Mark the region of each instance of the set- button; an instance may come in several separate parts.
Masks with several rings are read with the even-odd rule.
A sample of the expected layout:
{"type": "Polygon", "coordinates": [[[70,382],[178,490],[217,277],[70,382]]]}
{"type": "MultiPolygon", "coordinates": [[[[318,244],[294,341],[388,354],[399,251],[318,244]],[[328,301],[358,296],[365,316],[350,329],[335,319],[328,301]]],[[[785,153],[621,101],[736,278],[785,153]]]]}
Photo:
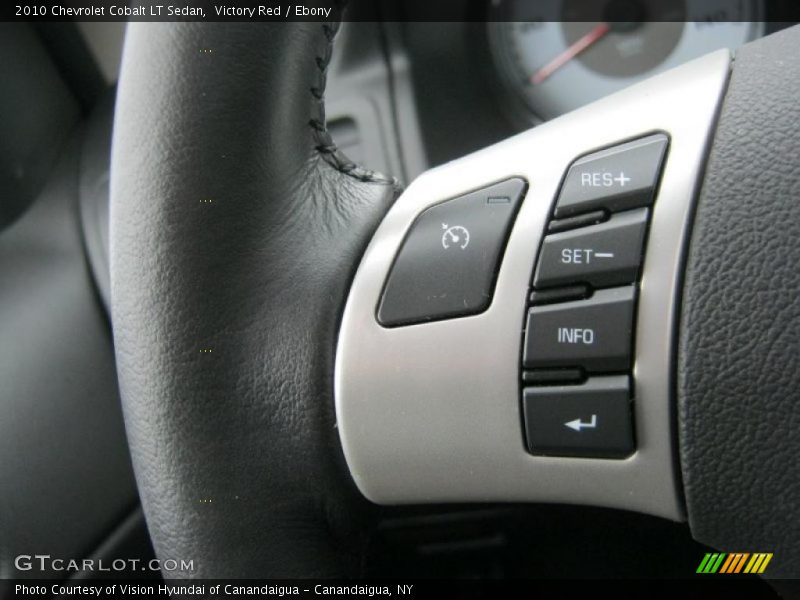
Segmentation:
{"type": "Polygon", "coordinates": [[[648,210],[643,208],[613,215],[608,221],[574,230],[550,235],[545,238],[534,280],[534,287],[539,288],[567,285],[579,282],[598,287],[607,287],[635,282],[642,257],[642,248],[648,221],[648,210]]]}

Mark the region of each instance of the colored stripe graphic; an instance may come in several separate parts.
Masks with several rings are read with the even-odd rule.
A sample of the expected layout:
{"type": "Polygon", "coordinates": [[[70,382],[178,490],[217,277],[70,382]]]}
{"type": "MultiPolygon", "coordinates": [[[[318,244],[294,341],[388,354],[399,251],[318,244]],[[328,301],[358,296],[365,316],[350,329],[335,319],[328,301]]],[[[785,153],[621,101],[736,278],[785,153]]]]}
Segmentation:
{"type": "Polygon", "coordinates": [[[744,573],[757,573],[761,563],[764,555],[759,553],[754,553],[751,558],[744,570],[744,573]]]}
{"type": "Polygon", "coordinates": [[[696,571],[696,573],[704,573],[707,565],[710,560],[711,555],[710,553],[706,553],[703,559],[698,567],[696,571]]]}
{"type": "Polygon", "coordinates": [[[773,553],[706,553],[696,571],[697,573],[708,574],[720,573],[721,574],[736,574],[740,573],[759,574],[764,573],[767,566],[773,557],[773,553]]]}
{"type": "Polygon", "coordinates": [[[743,553],[735,568],[734,573],[740,573],[750,555],[750,553],[743,553]]]}
{"type": "Polygon", "coordinates": [[[767,566],[772,559],[773,555],[773,553],[767,553],[763,554],[764,557],[762,562],[761,563],[758,571],[753,571],[760,574],[765,572],[764,571],[766,570],[767,566]]]}
{"type": "Polygon", "coordinates": [[[727,573],[731,567],[732,563],[736,562],[738,555],[734,553],[730,553],[727,558],[723,564],[719,572],[722,573],[727,573]]]}
{"type": "Polygon", "coordinates": [[[704,558],[696,571],[698,573],[716,573],[727,553],[706,553],[704,558]]]}
{"type": "Polygon", "coordinates": [[[732,553],[729,560],[720,572],[730,574],[735,573],[739,573],[743,567],[746,560],[749,556],[749,553],[732,553]]]}

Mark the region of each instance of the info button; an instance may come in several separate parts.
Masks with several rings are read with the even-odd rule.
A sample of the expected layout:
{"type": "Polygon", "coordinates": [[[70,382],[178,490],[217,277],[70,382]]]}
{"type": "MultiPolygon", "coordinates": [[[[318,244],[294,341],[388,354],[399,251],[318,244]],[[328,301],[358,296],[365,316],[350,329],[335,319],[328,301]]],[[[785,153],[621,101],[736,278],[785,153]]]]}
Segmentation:
{"type": "Polygon", "coordinates": [[[535,307],[529,310],[525,335],[523,363],[526,369],[546,368],[566,366],[581,366],[589,372],[618,372],[630,369],[635,292],[633,286],[598,291],[590,299],[535,307]]]}

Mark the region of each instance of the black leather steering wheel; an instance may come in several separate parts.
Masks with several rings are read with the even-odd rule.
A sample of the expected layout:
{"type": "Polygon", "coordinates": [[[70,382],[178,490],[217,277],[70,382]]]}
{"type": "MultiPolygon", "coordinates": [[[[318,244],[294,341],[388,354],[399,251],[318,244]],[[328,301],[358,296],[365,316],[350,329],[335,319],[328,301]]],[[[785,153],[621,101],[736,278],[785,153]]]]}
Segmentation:
{"type": "MultiPolygon", "coordinates": [[[[156,551],[161,558],[194,558],[195,571],[172,576],[217,577],[341,576],[358,574],[376,508],[359,493],[344,461],[334,409],[334,368],[339,326],[352,279],[372,235],[400,191],[394,180],[356,166],[339,153],[326,131],[323,95],[336,25],[316,23],[186,24],[131,24],[127,36],[116,111],[112,166],[111,253],[113,328],[126,425],[141,498],[156,551]]],[[[800,454],[798,386],[800,223],[800,29],[794,28],[748,45],[737,54],[716,129],[700,193],[686,267],[677,356],[678,442],[686,512],[695,538],[723,549],[774,552],[771,576],[800,576],[800,454]]]]}

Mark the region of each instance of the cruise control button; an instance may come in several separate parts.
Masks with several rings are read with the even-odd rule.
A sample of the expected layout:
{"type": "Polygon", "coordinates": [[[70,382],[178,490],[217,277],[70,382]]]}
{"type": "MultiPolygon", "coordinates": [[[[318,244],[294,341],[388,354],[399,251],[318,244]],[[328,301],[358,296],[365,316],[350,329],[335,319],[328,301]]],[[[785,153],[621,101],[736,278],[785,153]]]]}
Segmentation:
{"type": "Polygon", "coordinates": [[[614,215],[608,222],[547,236],[544,241],[533,285],[538,288],[573,284],[579,282],[588,283],[596,287],[607,287],[633,283],[636,279],[642,256],[642,248],[648,217],[648,209],[639,209],[614,215]]]}
{"type": "Polygon", "coordinates": [[[667,135],[655,134],[594,153],[574,161],[569,169],[555,208],[555,218],[567,217],[577,213],[604,208],[613,212],[647,206],[652,203],[668,141],[667,135]]]}
{"type": "Polygon", "coordinates": [[[535,306],[529,309],[524,343],[523,368],[546,368],[564,366],[580,366],[590,372],[606,372],[623,371],[630,368],[635,290],[633,286],[598,291],[589,299],[542,306],[535,306]]]}
{"type": "Polygon", "coordinates": [[[414,222],[391,270],[378,311],[378,321],[385,326],[395,326],[480,313],[490,305],[499,264],[514,217],[521,201],[526,184],[522,179],[513,178],[441,203],[425,210],[414,222]]]}
{"type": "Polygon", "coordinates": [[[589,378],[584,384],[525,388],[523,392],[523,409],[528,447],[530,453],[555,456],[622,458],[631,454],[634,449],[629,381],[627,375],[589,378]]]}

